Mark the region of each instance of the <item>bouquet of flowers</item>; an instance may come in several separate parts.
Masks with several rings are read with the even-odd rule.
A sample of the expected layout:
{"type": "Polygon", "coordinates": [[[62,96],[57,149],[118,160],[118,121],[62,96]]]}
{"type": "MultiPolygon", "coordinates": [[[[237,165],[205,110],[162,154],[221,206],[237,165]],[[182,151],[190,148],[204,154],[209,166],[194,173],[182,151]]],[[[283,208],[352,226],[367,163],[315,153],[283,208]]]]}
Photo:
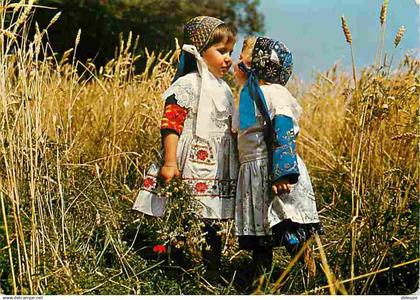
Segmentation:
{"type": "Polygon", "coordinates": [[[164,241],[166,246],[173,247],[181,250],[187,247],[194,259],[198,260],[200,256],[200,250],[205,242],[202,228],[204,225],[199,216],[199,212],[201,206],[200,202],[193,197],[191,189],[187,183],[183,182],[181,178],[174,178],[168,183],[159,185],[158,192],[158,196],[166,198],[165,210],[165,214],[158,220],[159,234],[164,241]]]}

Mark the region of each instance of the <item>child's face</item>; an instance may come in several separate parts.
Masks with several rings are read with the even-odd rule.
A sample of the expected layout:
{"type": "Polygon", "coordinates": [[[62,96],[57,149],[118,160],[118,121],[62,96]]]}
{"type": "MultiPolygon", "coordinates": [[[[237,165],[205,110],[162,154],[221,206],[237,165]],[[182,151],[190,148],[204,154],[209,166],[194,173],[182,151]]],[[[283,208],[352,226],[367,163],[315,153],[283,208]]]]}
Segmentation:
{"type": "Polygon", "coordinates": [[[244,85],[247,79],[247,76],[238,66],[239,63],[243,62],[246,66],[251,67],[252,48],[243,48],[241,54],[240,52],[239,61],[235,63],[234,68],[234,78],[238,85],[244,85]]]}
{"type": "Polygon", "coordinates": [[[229,70],[232,64],[231,53],[232,53],[235,41],[228,42],[226,37],[224,40],[218,43],[211,46],[205,51],[202,56],[207,65],[209,70],[215,77],[220,78],[224,76],[229,70]]]}

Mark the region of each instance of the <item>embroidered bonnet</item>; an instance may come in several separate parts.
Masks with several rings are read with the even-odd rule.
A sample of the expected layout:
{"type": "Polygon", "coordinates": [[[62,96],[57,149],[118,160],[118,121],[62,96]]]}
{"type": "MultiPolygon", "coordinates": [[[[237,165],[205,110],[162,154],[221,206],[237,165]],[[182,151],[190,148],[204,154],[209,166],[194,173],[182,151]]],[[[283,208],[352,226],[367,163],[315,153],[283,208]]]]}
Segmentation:
{"type": "Polygon", "coordinates": [[[292,55],[288,48],[282,43],[267,37],[258,37],[256,40],[255,45],[252,52],[251,69],[260,80],[263,80],[269,83],[273,83],[285,85],[291,76],[293,66],[292,55]]]}

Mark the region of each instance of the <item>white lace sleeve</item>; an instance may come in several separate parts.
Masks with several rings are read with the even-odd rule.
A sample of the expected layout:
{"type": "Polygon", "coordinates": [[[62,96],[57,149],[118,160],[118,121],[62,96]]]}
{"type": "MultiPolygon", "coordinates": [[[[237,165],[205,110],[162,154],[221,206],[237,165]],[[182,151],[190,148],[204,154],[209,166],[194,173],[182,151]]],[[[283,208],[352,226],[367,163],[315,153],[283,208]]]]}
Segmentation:
{"type": "Polygon", "coordinates": [[[192,108],[195,109],[199,91],[199,87],[198,74],[196,73],[191,73],[177,79],[162,95],[163,100],[164,100],[173,95],[174,95],[177,101],[177,104],[185,108],[190,109],[192,108]]]}

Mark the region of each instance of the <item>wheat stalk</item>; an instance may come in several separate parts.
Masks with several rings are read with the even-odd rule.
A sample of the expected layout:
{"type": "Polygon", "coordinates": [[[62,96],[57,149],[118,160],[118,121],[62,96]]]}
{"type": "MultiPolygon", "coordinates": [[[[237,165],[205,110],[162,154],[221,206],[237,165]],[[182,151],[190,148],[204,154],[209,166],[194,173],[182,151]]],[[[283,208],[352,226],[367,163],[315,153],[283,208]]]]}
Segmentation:
{"type": "Polygon", "coordinates": [[[6,214],[4,200],[3,191],[0,192],[0,196],[1,210],[3,219],[3,223],[7,245],[8,252],[11,272],[12,278],[13,292],[16,296],[17,290],[16,279],[13,261],[12,249],[10,240],[9,236],[7,220],[8,219],[6,214]]]}
{"type": "Polygon", "coordinates": [[[400,26],[398,31],[395,37],[394,42],[394,47],[391,58],[389,66],[389,70],[391,70],[392,65],[395,52],[397,47],[401,41],[403,37],[406,30],[407,29],[403,26],[400,26]]]}
{"type": "Polygon", "coordinates": [[[305,248],[312,242],[312,238],[306,242],[304,246],[302,246],[287,266],[280,276],[273,285],[273,286],[270,291],[270,293],[274,294],[277,290],[279,290],[283,281],[293,268],[299,260],[299,258],[304,254],[305,248]]]}
{"type": "Polygon", "coordinates": [[[353,47],[352,42],[352,37],[350,29],[344,16],[343,14],[341,17],[341,23],[343,32],[345,36],[346,42],[349,44],[351,52],[352,65],[353,77],[355,88],[356,91],[357,89],[356,70],[355,63],[353,47]]]}
{"type": "Polygon", "coordinates": [[[327,278],[327,280],[329,284],[330,292],[332,295],[336,294],[336,289],[337,289],[343,294],[347,294],[346,290],[344,288],[341,284],[339,284],[334,274],[332,273],[328,264],[327,258],[322,243],[318,234],[315,234],[314,236],[320,253],[323,270],[327,278]]]}
{"type": "Polygon", "coordinates": [[[380,18],[380,24],[383,26],[385,24],[387,16],[388,2],[389,2],[388,0],[384,0],[384,1],[381,7],[380,18]]]}
{"type": "Polygon", "coordinates": [[[395,48],[398,46],[402,39],[406,30],[404,26],[400,26],[398,31],[396,35],[394,40],[394,44],[395,48]]]}
{"type": "Polygon", "coordinates": [[[344,14],[341,18],[342,29],[344,33],[346,41],[349,45],[352,45],[352,38],[350,30],[346,20],[344,16],[344,14]]]}
{"type": "Polygon", "coordinates": [[[47,29],[55,23],[60,17],[62,12],[61,11],[57,13],[56,13],[52,19],[50,21],[46,29],[47,29]]]}
{"type": "Polygon", "coordinates": [[[2,28],[1,33],[2,34],[3,34],[8,38],[13,41],[17,40],[16,39],[15,33],[14,35],[12,32],[11,32],[7,30],[3,30],[2,28]]]}
{"type": "Polygon", "coordinates": [[[11,3],[7,5],[6,6],[6,10],[12,8],[13,8],[13,13],[16,13],[20,8],[25,6],[25,0],[22,0],[18,3],[11,3]]]}
{"type": "Polygon", "coordinates": [[[35,51],[35,55],[38,56],[40,51],[42,36],[40,31],[39,28],[38,22],[35,22],[35,26],[36,32],[34,38],[35,51]]]}
{"type": "Polygon", "coordinates": [[[129,34],[127,41],[126,47],[125,54],[127,54],[131,46],[132,40],[132,31],[130,31],[129,34]]]}
{"type": "Polygon", "coordinates": [[[359,275],[355,277],[340,281],[336,283],[330,283],[327,285],[315,288],[312,290],[306,292],[303,294],[309,294],[316,293],[324,289],[330,288],[335,284],[341,284],[349,282],[352,282],[361,279],[372,276],[373,275],[385,272],[390,270],[393,269],[399,268],[410,264],[416,263],[420,261],[420,258],[416,258],[416,259],[405,262],[389,267],[388,267],[367,273],[368,274],[359,275]]]}
{"type": "Polygon", "coordinates": [[[80,42],[81,36],[81,30],[79,27],[79,29],[76,36],[75,43],[75,49],[76,49],[80,42]]]}
{"type": "Polygon", "coordinates": [[[383,4],[381,5],[380,18],[379,16],[380,21],[381,29],[380,29],[378,46],[377,48],[377,52],[375,56],[375,65],[377,65],[377,63],[381,63],[382,59],[382,55],[384,46],[385,35],[388,6],[389,1],[388,0],[384,0],[383,4]]]}
{"type": "MultiPolygon", "coordinates": [[[[25,7],[23,11],[20,15],[18,19],[15,24],[16,31],[20,25],[24,23],[24,22],[27,18],[29,14],[32,9],[34,2],[34,0],[29,0],[28,4],[24,5],[21,5],[25,7]]],[[[20,6],[16,6],[17,9],[20,6]]]]}

